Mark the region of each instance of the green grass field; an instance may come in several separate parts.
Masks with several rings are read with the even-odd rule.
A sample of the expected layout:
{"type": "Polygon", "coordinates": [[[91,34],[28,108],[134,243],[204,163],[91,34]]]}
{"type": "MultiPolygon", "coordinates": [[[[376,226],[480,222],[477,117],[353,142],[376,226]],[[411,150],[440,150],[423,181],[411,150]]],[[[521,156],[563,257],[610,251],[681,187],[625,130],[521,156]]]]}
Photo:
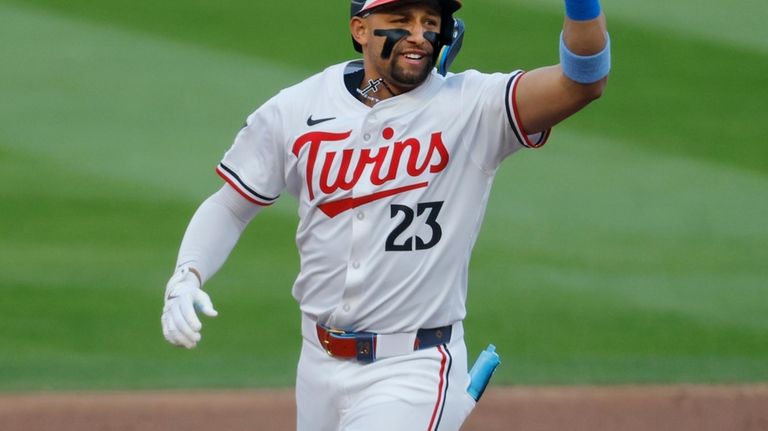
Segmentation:
{"type": "MultiPolygon", "coordinates": [[[[159,321],[163,290],[185,227],[198,203],[222,184],[212,171],[247,114],[274,93],[332,63],[354,56],[346,29],[348,2],[206,2],[0,0],[0,313],[0,391],[86,389],[286,386],[292,384],[299,347],[298,311],[289,290],[298,267],[293,241],[296,222],[295,205],[289,197],[256,218],[222,271],[208,285],[220,316],[205,322],[203,343],[192,352],[173,348],[162,339],[159,321]]],[[[488,343],[496,344],[504,362],[494,379],[496,384],[711,383],[768,381],[768,74],[768,4],[760,0],[741,2],[739,9],[718,1],[605,2],[613,41],[614,71],[605,97],[556,129],[547,148],[515,155],[501,169],[472,262],[467,341],[473,357],[488,343]]],[[[505,71],[556,63],[562,4],[555,0],[521,1],[477,0],[463,2],[469,36],[455,68],[505,71]]]]}

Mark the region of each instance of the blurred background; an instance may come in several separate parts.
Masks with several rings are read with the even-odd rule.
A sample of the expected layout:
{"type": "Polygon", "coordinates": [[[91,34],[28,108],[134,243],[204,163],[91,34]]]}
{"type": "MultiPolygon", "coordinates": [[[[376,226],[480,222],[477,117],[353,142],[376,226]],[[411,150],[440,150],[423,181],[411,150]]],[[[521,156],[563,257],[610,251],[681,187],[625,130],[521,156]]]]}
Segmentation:
{"type": "MultiPolygon", "coordinates": [[[[336,62],[356,57],[348,33],[347,1],[294,1],[0,0],[0,391],[192,388],[286,387],[292,385],[300,344],[298,309],[289,292],[299,265],[293,240],[297,219],[295,202],[287,196],[252,222],[224,269],[207,285],[220,316],[204,321],[203,342],[192,352],[174,348],[163,340],[159,322],[164,286],[172,271],[182,233],[198,204],[222,185],[213,170],[248,114],[278,91],[336,62]]],[[[603,0],[613,43],[613,71],[605,97],[556,128],[546,148],[517,153],[499,172],[471,265],[467,339],[471,357],[493,342],[504,360],[493,383],[511,385],[654,383],[728,383],[768,381],[768,29],[768,4],[764,0],[722,1],[603,0]]],[[[459,14],[467,24],[467,38],[453,70],[511,71],[556,63],[563,8],[560,0],[467,0],[459,14]]]]}

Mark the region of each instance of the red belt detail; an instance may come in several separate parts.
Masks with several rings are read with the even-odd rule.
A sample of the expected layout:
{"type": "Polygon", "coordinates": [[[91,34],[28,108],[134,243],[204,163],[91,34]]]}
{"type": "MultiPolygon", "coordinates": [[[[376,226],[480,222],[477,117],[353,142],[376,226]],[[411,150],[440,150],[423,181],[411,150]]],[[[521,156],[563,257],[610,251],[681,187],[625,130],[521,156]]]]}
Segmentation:
{"type": "Polygon", "coordinates": [[[374,356],[376,347],[376,335],[371,333],[349,333],[338,330],[328,329],[320,325],[316,325],[318,339],[325,350],[330,356],[341,358],[357,358],[361,356],[374,356]],[[364,337],[361,341],[361,335],[364,337]]]}

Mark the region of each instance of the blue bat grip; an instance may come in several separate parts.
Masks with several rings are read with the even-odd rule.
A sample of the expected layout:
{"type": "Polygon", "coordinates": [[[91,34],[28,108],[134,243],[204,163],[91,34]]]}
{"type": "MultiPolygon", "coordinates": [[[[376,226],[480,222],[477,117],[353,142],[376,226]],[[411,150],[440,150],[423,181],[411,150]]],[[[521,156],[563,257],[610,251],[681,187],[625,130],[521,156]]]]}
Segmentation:
{"type": "Polygon", "coordinates": [[[476,401],[479,401],[483,394],[495,369],[500,363],[499,355],[495,351],[495,346],[491,343],[479,356],[469,373],[470,377],[470,382],[467,391],[476,401]]]}

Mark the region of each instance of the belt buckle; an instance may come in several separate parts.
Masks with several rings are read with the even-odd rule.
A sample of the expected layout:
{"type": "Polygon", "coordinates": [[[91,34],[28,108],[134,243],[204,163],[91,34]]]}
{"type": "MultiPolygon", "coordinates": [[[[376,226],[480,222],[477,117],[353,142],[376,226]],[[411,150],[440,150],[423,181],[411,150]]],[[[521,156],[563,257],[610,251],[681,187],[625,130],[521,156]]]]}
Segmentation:
{"type": "Polygon", "coordinates": [[[337,336],[341,336],[346,334],[346,331],[338,329],[332,328],[327,328],[323,326],[323,328],[327,333],[326,337],[324,337],[323,342],[324,346],[323,347],[325,351],[328,355],[332,357],[334,356],[332,352],[329,347],[330,345],[330,336],[334,335],[337,336]]]}

